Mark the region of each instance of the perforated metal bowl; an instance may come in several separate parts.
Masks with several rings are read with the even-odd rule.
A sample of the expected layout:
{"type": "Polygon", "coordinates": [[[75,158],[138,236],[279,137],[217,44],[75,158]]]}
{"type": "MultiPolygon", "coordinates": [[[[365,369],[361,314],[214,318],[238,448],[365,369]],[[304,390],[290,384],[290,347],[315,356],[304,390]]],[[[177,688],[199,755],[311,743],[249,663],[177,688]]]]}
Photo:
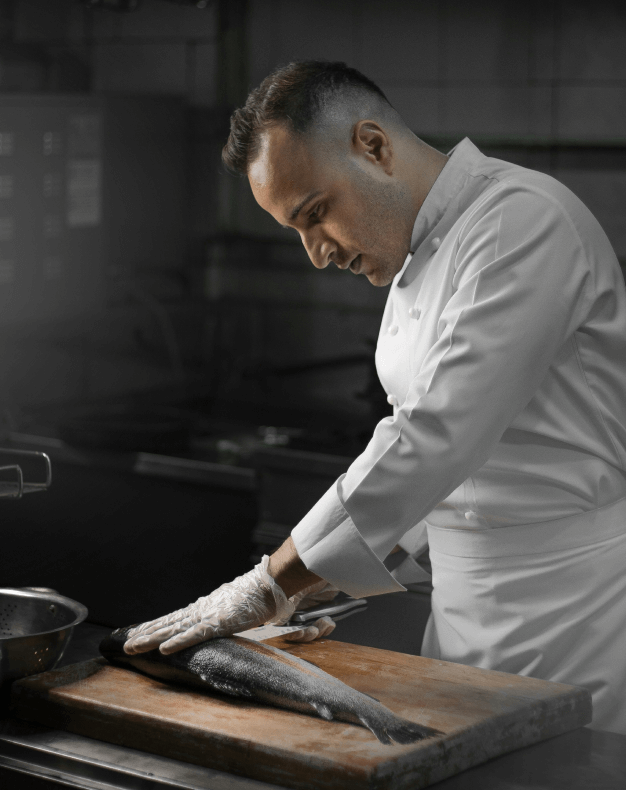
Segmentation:
{"type": "Polygon", "coordinates": [[[51,669],[61,660],[75,626],[86,619],[88,612],[87,607],[48,588],[0,588],[0,688],[4,688],[14,680],[51,669]]]}

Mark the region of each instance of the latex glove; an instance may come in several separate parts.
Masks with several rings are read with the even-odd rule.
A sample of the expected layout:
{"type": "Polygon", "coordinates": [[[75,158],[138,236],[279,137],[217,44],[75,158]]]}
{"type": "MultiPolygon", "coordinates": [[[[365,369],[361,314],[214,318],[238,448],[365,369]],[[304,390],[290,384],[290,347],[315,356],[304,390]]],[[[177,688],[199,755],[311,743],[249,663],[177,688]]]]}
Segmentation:
{"type": "Polygon", "coordinates": [[[300,630],[286,634],[284,638],[288,641],[297,642],[308,642],[328,635],[335,629],[336,625],[332,618],[325,616],[308,625],[303,625],[300,630]]]}
{"type": "MultiPolygon", "coordinates": [[[[230,582],[222,585],[208,596],[199,598],[196,602],[165,616],[137,626],[130,631],[123,650],[128,654],[142,653],[159,647],[160,653],[169,654],[213,638],[222,637],[253,628],[265,623],[283,624],[289,620],[296,608],[296,601],[287,599],[282,589],[268,573],[269,558],[266,554],[254,569],[230,582]]],[[[301,600],[302,592],[293,597],[301,600]]]]}
{"type": "MultiPolygon", "coordinates": [[[[297,611],[302,611],[332,600],[337,596],[339,590],[331,584],[323,580],[306,588],[289,599],[294,603],[297,611]]],[[[335,629],[336,625],[333,619],[328,616],[324,616],[311,623],[302,626],[300,630],[285,635],[286,641],[301,642],[308,642],[328,635],[335,629]]]]}
{"type": "Polygon", "coordinates": [[[333,600],[340,591],[333,585],[323,580],[306,588],[296,595],[291,598],[296,605],[296,610],[301,611],[312,608],[319,605],[333,600]]]}

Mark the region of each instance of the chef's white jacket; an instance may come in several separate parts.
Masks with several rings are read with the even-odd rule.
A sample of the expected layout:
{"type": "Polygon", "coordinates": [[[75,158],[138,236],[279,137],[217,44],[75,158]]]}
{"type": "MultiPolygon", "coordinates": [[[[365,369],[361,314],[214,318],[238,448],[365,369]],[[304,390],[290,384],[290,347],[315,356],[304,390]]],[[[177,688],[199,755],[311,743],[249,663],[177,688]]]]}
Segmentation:
{"type": "Polygon", "coordinates": [[[395,412],[378,424],[366,449],[293,530],[293,541],[306,567],[356,598],[403,589],[381,562],[398,542],[410,548],[410,536],[419,534],[424,519],[436,527],[483,530],[550,521],[595,510],[626,496],[626,299],[622,275],[610,243],[593,215],[570,190],[549,176],[482,155],[467,138],[455,148],[417,215],[411,242],[411,253],[391,285],[375,355],[378,372],[395,412]]]}

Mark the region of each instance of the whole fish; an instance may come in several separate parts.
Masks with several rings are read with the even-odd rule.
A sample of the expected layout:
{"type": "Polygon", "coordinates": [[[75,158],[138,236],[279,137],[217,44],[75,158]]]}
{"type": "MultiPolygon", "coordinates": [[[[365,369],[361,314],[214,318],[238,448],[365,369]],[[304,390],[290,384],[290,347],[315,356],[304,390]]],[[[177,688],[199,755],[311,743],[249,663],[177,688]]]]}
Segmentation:
{"type": "Polygon", "coordinates": [[[375,699],[354,689],[309,663],[272,646],[239,637],[217,638],[166,656],[157,649],[142,654],[128,655],[122,649],[132,625],[114,631],[100,643],[100,653],[113,664],[129,667],[149,676],[168,682],[177,683],[317,716],[328,721],[335,719],[367,727],[384,744],[396,743],[405,744],[442,734],[436,730],[399,717],[375,699]]]}

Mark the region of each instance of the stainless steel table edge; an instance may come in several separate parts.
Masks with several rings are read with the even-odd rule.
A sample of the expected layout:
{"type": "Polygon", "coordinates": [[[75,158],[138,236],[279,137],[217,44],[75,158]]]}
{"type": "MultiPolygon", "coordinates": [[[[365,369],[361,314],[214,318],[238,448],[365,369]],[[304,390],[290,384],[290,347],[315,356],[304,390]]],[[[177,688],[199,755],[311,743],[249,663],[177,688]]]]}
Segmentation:
{"type": "Polygon", "coordinates": [[[91,790],[166,790],[170,788],[184,790],[285,790],[277,786],[160,756],[62,731],[55,730],[34,724],[8,718],[0,721],[0,767],[21,774],[48,780],[60,785],[91,790]]]}

